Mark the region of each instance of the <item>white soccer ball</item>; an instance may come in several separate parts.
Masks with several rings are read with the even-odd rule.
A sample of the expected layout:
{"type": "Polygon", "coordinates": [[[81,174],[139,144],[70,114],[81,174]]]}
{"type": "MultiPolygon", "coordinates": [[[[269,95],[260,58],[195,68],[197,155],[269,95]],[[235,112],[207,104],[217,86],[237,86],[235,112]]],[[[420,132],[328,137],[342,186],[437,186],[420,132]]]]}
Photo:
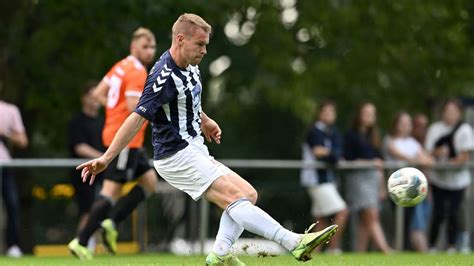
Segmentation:
{"type": "Polygon", "coordinates": [[[405,167],[407,168],[402,168],[392,173],[388,180],[387,187],[388,185],[388,192],[393,202],[398,205],[404,207],[410,207],[414,206],[418,204],[424,200],[427,194],[428,190],[428,183],[426,178],[424,174],[419,170],[415,168],[411,167],[405,167]]]}

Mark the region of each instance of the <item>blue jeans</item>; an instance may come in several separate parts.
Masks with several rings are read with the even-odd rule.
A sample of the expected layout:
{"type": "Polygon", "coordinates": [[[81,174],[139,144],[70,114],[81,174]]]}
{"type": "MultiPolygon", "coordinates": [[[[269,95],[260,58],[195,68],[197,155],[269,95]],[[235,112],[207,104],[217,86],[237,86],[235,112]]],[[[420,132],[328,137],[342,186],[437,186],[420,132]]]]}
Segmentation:
{"type": "Polygon", "coordinates": [[[17,190],[14,178],[11,169],[5,168],[1,168],[1,180],[2,195],[5,205],[7,215],[6,242],[8,247],[19,244],[19,239],[18,235],[19,229],[19,223],[18,219],[19,211],[19,202],[17,190]]]}
{"type": "Polygon", "coordinates": [[[429,219],[431,214],[432,208],[432,204],[430,200],[426,199],[414,207],[413,208],[412,214],[409,227],[410,231],[421,231],[426,232],[429,223],[429,219]]]}

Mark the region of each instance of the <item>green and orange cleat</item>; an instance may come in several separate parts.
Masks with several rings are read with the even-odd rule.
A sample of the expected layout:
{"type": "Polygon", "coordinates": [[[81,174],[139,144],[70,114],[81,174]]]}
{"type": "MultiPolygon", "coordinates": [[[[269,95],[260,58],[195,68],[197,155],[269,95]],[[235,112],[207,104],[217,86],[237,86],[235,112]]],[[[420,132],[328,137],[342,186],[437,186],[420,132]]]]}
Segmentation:
{"type": "Polygon", "coordinates": [[[337,225],[333,225],[329,226],[322,230],[314,233],[308,233],[314,226],[316,224],[312,224],[309,229],[305,231],[305,234],[303,234],[299,243],[297,247],[293,250],[291,252],[295,259],[299,261],[306,261],[312,259],[311,254],[314,249],[321,244],[326,243],[334,236],[337,231],[338,227],[337,225]]]}

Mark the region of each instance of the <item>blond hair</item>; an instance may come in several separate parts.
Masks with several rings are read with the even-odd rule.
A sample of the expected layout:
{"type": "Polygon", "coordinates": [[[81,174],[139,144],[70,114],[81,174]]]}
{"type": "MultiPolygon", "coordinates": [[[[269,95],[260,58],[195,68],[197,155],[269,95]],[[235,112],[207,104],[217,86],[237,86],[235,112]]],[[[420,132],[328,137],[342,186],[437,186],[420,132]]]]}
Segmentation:
{"type": "Polygon", "coordinates": [[[133,32],[132,38],[132,42],[137,40],[143,37],[145,37],[149,39],[150,40],[155,40],[155,37],[152,31],[147,28],[141,27],[138,28],[138,29],[133,32]]]}
{"type": "Polygon", "coordinates": [[[199,28],[203,29],[205,32],[209,34],[211,32],[212,28],[204,19],[199,16],[195,14],[188,13],[184,13],[179,17],[173,25],[172,30],[172,34],[173,40],[176,35],[182,33],[188,36],[186,37],[192,36],[196,27],[199,28]]]}

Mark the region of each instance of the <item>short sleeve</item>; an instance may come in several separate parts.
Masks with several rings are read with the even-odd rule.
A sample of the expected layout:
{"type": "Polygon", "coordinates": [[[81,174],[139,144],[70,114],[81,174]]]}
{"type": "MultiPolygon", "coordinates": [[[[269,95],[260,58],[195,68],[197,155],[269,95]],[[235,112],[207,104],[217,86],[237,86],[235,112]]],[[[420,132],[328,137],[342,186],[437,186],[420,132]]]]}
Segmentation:
{"type": "Polygon", "coordinates": [[[131,72],[124,76],[123,80],[125,87],[125,96],[129,96],[140,97],[142,94],[144,87],[145,81],[147,77],[146,71],[142,71],[136,70],[135,71],[131,71],[131,72]]]}
{"type": "Polygon", "coordinates": [[[423,150],[423,148],[419,142],[418,141],[417,142],[415,138],[411,137],[410,138],[410,146],[411,144],[416,154],[417,153],[421,151],[419,150],[423,150]]]}
{"type": "MultiPolygon", "coordinates": [[[[173,80],[174,79],[168,78],[164,84],[160,86],[152,80],[152,82],[148,81],[147,82],[136,108],[134,112],[135,112],[150,121],[154,121],[155,115],[162,106],[170,102],[177,94],[173,80]]],[[[151,76],[149,79],[153,79],[151,76]]]]}
{"type": "Polygon", "coordinates": [[[12,110],[12,116],[13,116],[12,120],[12,124],[10,130],[10,132],[19,133],[23,133],[25,132],[25,128],[23,123],[19,109],[15,106],[14,106],[12,110]]]}
{"type": "Polygon", "coordinates": [[[313,148],[317,146],[324,146],[324,137],[323,135],[317,128],[313,127],[310,131],[307,137],[306,143],[312,148],[313,148]]]}
{"type": "Polygon", "coordinates": [[[459,129],[454,138],[454,144],[456,151],[461,152],[473,150],[474,143],[473,136],[472,128],[469,124],[465,123],[459,129]]]}

